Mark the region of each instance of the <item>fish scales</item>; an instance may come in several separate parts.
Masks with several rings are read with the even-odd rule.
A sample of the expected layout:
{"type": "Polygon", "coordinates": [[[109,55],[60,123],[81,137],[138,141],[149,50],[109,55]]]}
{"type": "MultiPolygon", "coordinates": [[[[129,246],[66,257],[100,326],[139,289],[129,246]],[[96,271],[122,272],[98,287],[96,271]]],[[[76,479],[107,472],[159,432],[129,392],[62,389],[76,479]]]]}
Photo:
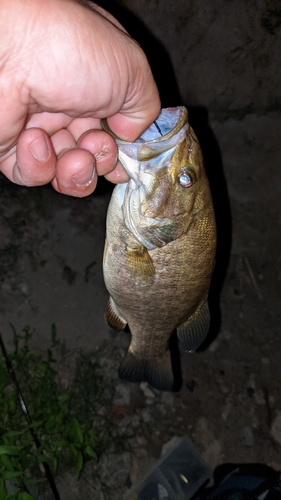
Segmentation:
{"type": "Polygon", "coordinates": [[[105,319],[113,328],[122,329],[128,323],[132,337],[128,353],[119,370],[120,378],[135,381],[145,380],[160,390],[172,390],[174,381],[168,344],[173,331],[177,328],[178,337],[186,350],[193,351],[201,344],[208,332],[210,322],[207,298],[215,258],[216,232],[212,200],[198,140],[188,123],[186,111],[184,107],[163,109],[157,124],[169,130],[159,138],[158,130],[152,126],[136,143],[130,144],[118,140],[119,157],[131,179],[128,183],[116,186],[108,209],[106,242],[104,254],[104,278],[110,297],[105,319]]]}

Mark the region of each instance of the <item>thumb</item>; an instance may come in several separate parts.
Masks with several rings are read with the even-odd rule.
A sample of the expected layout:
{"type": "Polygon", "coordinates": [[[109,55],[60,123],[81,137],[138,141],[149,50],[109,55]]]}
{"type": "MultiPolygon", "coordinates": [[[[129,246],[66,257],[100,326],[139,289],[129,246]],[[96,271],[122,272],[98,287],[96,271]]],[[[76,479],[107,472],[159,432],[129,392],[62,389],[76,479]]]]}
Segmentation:
{"type": "Polygon", "coordinates": [[[134,116],[126,115],[122,113],[118,113],[111,117],[107,118],[107,123],[109,127],[116,136],[121,139],[132,142],[136,140],[153,122],[158,116],[160,112],[160,103],[159,98],[155,103],[153,107],[145,113],[138,115],[137,112],[134,116]]]}

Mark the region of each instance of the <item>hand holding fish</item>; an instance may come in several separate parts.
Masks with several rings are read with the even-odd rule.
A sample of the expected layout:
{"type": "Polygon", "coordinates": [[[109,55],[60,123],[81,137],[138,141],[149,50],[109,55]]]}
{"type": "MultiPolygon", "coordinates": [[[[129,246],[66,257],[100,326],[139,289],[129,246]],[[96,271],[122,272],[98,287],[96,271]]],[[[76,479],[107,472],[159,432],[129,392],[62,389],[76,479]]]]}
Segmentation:
{"type": "Polygon", "coordinates": [[[1,13],[0,24],[1,35],[0,58],[0,93],[1,97],[0,116],[0,171],[13,182],[28,186],[42,185],[51,182],[54,188],[61,193],[80,197],[88,195],[95,190],[98,175],[105,175],[111,182],[123,182],[129,178],[117,158],[117,147],[113,138],[101,129],[101,119],[106,118],[111,129],[122,139],[133,141],[149,126],[158,115],[160,108],[158,92],[145,55],[139,47],[112,16],[99,7],[73,0],[47,0],[43,2],[36,0],[0,0],[1,13]]]}

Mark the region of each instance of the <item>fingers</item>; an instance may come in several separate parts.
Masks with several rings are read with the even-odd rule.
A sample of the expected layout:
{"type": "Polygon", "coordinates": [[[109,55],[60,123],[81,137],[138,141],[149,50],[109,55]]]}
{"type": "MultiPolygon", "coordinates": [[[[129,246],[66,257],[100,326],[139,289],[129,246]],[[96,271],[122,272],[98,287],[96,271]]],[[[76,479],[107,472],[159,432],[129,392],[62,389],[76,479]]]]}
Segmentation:
{"type": "Polygon", "coordinates": [[[51,141],[47,133],[40,129],[35,128],[26,130],[21,133],[18,139],[17,147],[12,148],[6,156],[1,162],[1,170],[6,177],[18,184],[28,186],[37,186],[45,184],[51,181],[55,175],[56,157],[51,141]]]}
{"type": "Polygon", "coordinates": [[[78,142],[78,146],[91,152],[95,158],[98,174],[99,176],[104,175],[107,180],[113,183],[123,183],[128,181],[129,177],[121,164],[118,160],[118,150],[117,145],[112,136],[101,130],[92,130],[82,135],[78,142]]]}
{"type": "Polygon", "coordinates": [[[76,148],[67,151],[58,159],[57,163],[56,174],[52,181],[52,186],[60,193],[78,197],[83,197],[92,193],[96,187],[97,181],[97,171],[93,155],[88,151],[76,148]]]}
{"type": "MultiPolygon", "coordinates": [[[[97,176],[105,175],[108,180],[115,183],[124,182],[129,179],[124,169],[117,159],[117,146],[113,138],[108,134],[101,130],[91,130],[83,134],[78,140],[76,149],[63,152],[63,145],[69,145],[67,134],[71,135],[67,130],[56,133],[52,138],[52,142],[56,152],[59,157],[57,162],[56,175],[52,183],[53,187],[60,192],[74,196],[86,196],[92,193],[96,186],[97,180],[97,176]]],[[[76,144],[72,136],[73,143],[76,144]]]]}
{"type": "Polygon", "coordinates": [[[73,138],[76,147],[65,152],[60,149],[64,143],[68,143],[67,134],[71,133],[65,130],[63,134],[59,132],[52,137],[52,141],[55,149],[59,157],[57,162],[56,175],[52,182],[53,187],[58,191],[65,194],[81,197],[86,196],[92,193],[96,187],[98,175],[103,175],[111,172],[115,169],[117,161],[117,146],[113,138],[103,131],[99,130],[94,130],[84,133],[78,141],[77,146],[73,138]]]}
{"type": "Polygon", "coordinates": [[[77,143],[78,147],[82,148],[92,153],[95,158],[97,167],[98,175],[105,175],[112,171],[115,167],[117,163],[117,155],[118,151],[116,143],[112,137],[104,131],[100,130],[92,130],[83,134],[77,143]]]}
{"type": "MultiPolygon", "coordinates": [[[[85,133],[79,138],[77,144],[70,130],[62,129],[53,134],[51,139],[46,132],[39,128],[29,128],[21,133],[18,141],[17,148],[10,150],[9,155],[2,161],[1,170],[10,180],[18,184],[28,186],[37,186],[46,184],[50,182],[57,191],[68,195],[82,197],[91,194],[96,187],[98,175],[104,175],[112,182],[124,182],[129,179],[123,168],[117,160],[117,146],[113,138],[102,130],[91,130],[85,133]]],[[[76,126],[76,135],[80,128],[76,126]]]]}
{"type": "Polygon", "coordinates": [[[113,171],[108,174],[105,175],[105,178],[109,181],[115,184],[127,182],[129,181],[129,177],[127,173],[125,171],[121,163],[119,161],[113,171]]]}

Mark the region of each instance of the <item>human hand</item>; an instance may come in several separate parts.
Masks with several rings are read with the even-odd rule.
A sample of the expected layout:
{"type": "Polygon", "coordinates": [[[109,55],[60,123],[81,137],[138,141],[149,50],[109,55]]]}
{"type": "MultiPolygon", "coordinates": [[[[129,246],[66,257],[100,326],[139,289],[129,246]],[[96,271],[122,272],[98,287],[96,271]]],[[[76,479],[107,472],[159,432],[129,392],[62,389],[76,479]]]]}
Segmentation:
{"type": "Polygon", "coordinates": [[[0,54],[0,169],[7,178],[20,185],[37,186],[51,182],[54,188],[61,193],[80,197],[88,195],[95,190],[98,175],[105,175],[111,182],[124,182],[128,178],[117,158],[117,147],[113,138],[101,129],[101,119],[106,118],[110,127],[117,136],[133,142],[156,118],[160,110],[160,102],[157,89],[146,58],[139,46],[128,36],[120,24],[101,8],[94,5],[94,10],[76,0],[46,0],[42,2],[35,0],[0,0],[1,15],[0,22],[1,41],[0,54]]]}

